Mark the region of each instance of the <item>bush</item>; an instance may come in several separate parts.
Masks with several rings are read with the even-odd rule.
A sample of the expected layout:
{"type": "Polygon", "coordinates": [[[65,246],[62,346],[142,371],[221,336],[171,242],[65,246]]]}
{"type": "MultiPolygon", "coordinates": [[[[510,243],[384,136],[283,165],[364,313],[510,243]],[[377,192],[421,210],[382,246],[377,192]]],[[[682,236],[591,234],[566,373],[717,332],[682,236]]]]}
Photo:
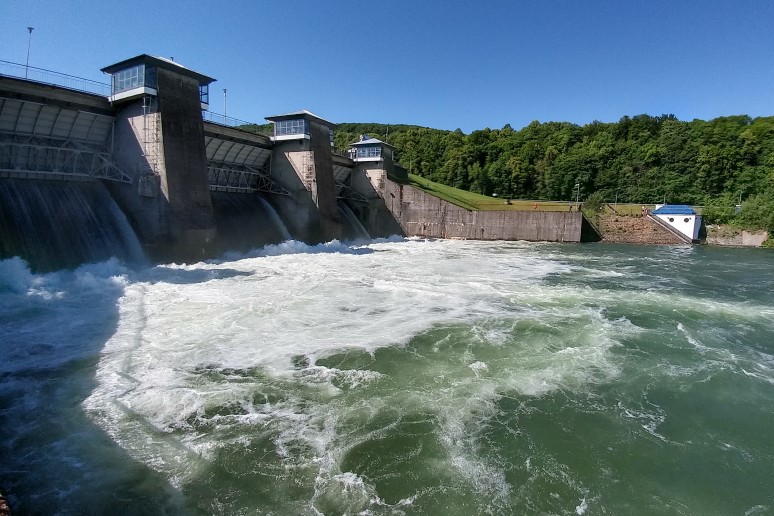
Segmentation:
{"type": "Polygon", "coordinates": [[[590,215],[597,215],[604,209],[605,203],[602,192],[598,191],[595,191],[587,197],[583,204],[583,211],[590,215]]]}
{"type": "Polygon", "coordinates": [[[736,200],[727,195],[711,199],[706,202],[702,214],[705,222],[709,224],[729,224],[733,222],[737,215],[736,210],[736,200]]]}
{"type": "Polygon", "coordinates": [[[753,196],[744,202],[743,201],[741,210],[737,217],[738,224],[745,228],[766,230],[771,233],[774,232],[774,193],[767,192],[753,196]]]}

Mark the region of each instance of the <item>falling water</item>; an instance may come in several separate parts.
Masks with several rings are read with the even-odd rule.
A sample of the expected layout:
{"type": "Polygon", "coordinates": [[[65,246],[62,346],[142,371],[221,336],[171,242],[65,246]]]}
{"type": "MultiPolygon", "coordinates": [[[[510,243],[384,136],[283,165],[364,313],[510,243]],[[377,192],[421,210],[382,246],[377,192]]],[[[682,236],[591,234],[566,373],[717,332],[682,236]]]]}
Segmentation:
{"type": "Polygon", "coordinates": [[[266,211],[273,222],[276,228],[280,230],[284,241],[293,239],[286,226],[282,220],[279,215],[273,207],[267,200],[260,196],[259,195],[258,199],[264,207],[265,211],[266,211]]]}
{"type": "Polygon", "coordinates": [[[103,261],[113,256],[132,263],[141,263],[144,259],[142,248],[126,218],[102,184],[97,182],[81,182],[17,180],[3,179],[0,184],[0,258],[22,256],[34,271],[44,271],[75,267],[83,263],[103,261]]]}
{"type": "Polygon", "coordinates": [[[212,254],[217,255],[229,251],[237,251],[242,252],[269,244],[279,243],[291,238],[290,234],[271,205],[258,194],[246,194],[219,192],[212,192],[211,196],[217,231],[217,235],[212,254]]]}
{"type": "Polygon", "coordinates": [[[360,240],[371,240],[371,236],[349,206],[342,201],[338,203],[339,212],[342,216],[344,221],[345,237],[360,240]]]}

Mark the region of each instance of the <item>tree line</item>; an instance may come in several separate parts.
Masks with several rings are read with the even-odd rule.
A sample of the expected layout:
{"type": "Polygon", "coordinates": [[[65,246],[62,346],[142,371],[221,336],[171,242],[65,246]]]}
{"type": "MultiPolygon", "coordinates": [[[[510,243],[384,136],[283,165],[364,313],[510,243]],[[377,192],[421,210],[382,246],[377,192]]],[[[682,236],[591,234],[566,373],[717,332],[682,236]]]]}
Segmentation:
{"type": "Polygon", "coordinates": [[[552,200],[599,199],[611,203],[675,203],[705,206],[705,217],[716,223],[736,223],[745,227],[774,230],[774,117],[729,116],[709,120],[680,121],[673,115],[652,116],[639,115],[631,117],[625,116],[615,123],[595,122],[582,126],[565,122],[533,122],[518,131],[507,125],[501,129],[484,129],[465,134],[460,130],[448,131],[408,125],[345,123],[336,126],[335,145],[344,149],[362,133],[386,141],[395,147],[401,163],[409,172],[443,184],[478,193],[516,199],[552,200]]]}

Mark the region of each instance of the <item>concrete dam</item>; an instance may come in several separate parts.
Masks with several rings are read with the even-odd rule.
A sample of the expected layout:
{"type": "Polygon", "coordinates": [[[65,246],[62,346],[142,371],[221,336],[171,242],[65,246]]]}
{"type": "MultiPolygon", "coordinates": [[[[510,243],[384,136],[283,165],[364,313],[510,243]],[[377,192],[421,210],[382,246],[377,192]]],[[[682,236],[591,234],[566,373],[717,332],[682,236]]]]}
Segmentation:
{"type": "Polygon", "coordinates": [[[406,171],[395,161],[392,146],[377,139],[362,138],[343,153],[333,150],[335,124],[304,110],[266,118],[274,128],[269,136],[208,120],[209,86],[214,79],[163,58],[141,55],[101,69],[112,77],[108,91],[83,91],[100,88],[67,87],[3,72],[0,82],[0,259],[19,256],[38,272],[116,257],[130,261],[144,260],[190,262],[291,239],[314,243],[338,239],[386,237],[392,235],[450,238],[580,242],[592,229],[581,212],[467,211],[408,185],[406,171]]]}

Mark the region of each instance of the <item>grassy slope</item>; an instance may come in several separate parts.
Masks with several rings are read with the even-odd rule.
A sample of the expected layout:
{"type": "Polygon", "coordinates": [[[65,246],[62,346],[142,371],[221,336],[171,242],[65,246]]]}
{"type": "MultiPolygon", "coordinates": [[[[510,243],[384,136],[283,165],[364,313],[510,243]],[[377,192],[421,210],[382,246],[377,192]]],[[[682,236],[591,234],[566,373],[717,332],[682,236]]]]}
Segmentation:
{"type": "Polygon", "coordinates": [[[419,189],[453,204],[468,210],[487,210],[496,211],[500,210],[529,211],[569,211],[569,207],[575,203],[555,201],[510,200],[510,202],[497,198],[462,190],[431,181],[416,175],[410,174],[408,184],[419,189]]]}

